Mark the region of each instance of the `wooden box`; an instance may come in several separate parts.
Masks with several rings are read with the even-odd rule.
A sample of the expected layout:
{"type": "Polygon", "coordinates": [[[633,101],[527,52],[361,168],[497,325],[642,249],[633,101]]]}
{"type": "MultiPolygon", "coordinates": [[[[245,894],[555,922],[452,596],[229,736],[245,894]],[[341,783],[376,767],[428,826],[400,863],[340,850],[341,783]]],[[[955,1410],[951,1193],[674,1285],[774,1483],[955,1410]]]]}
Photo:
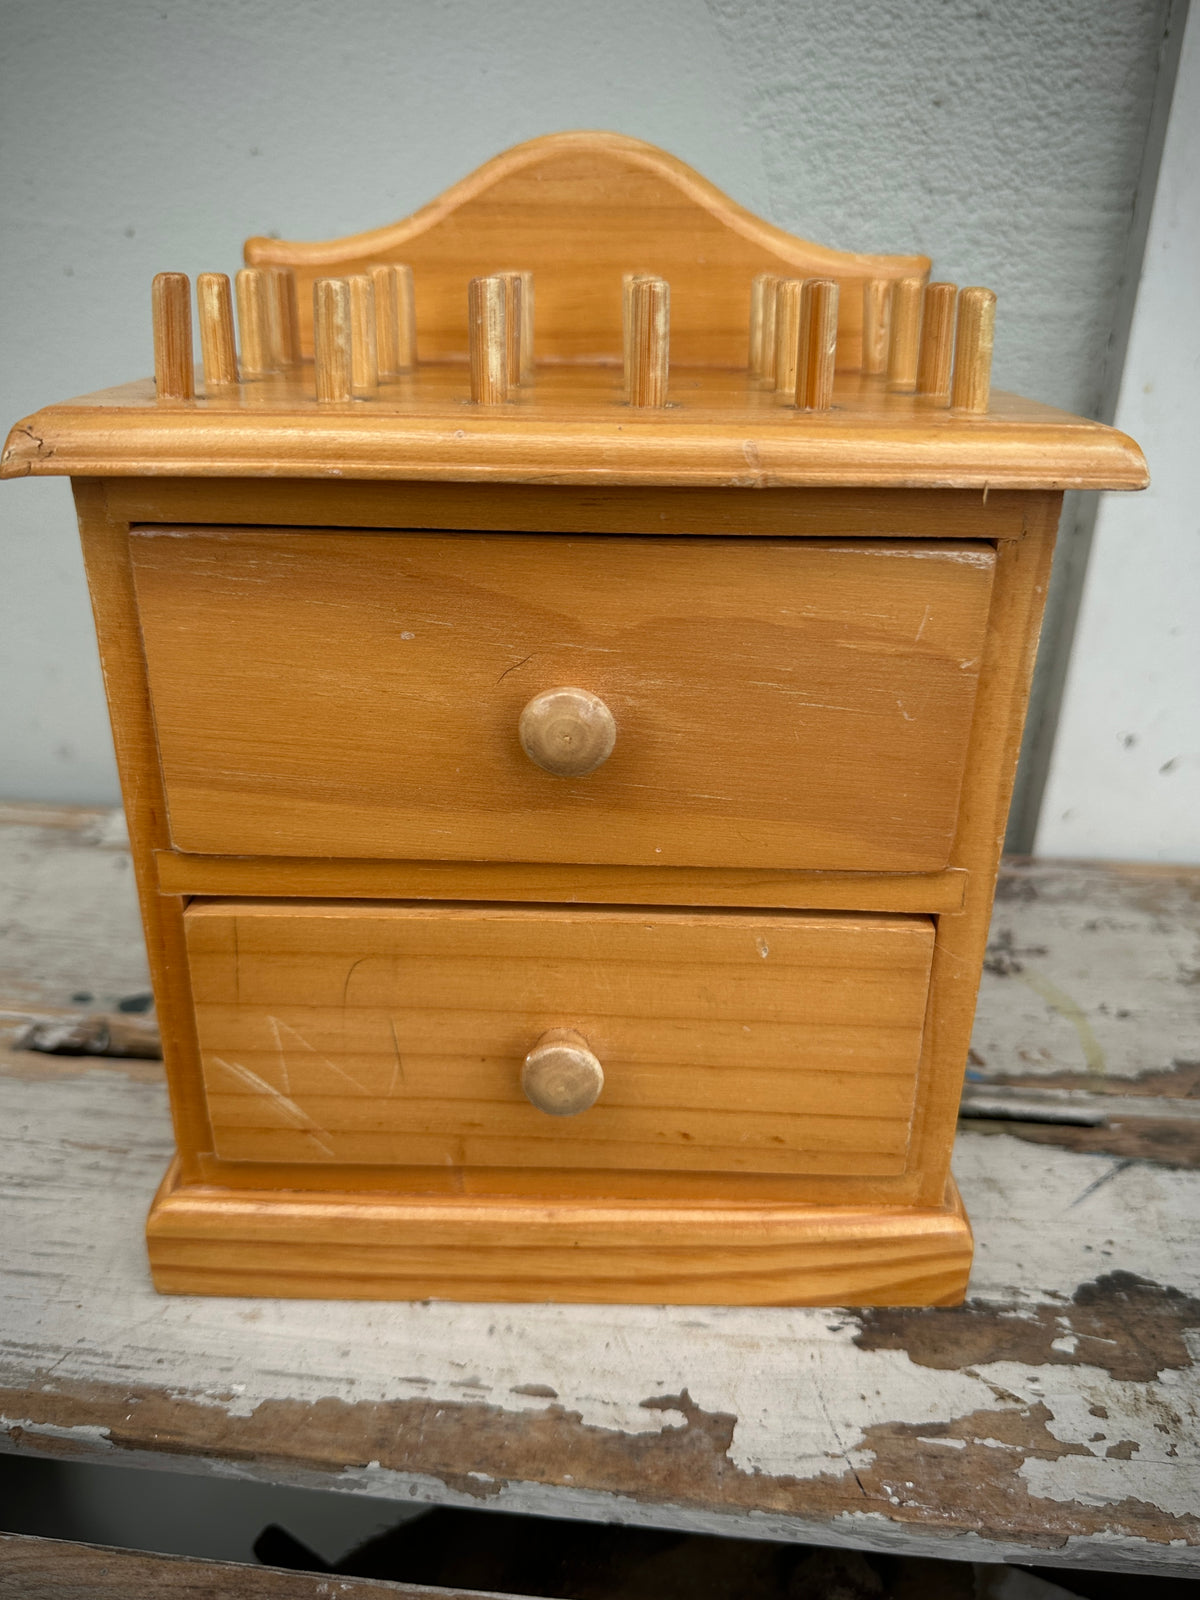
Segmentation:
{"type": "Polygon", "coordinates": [[[613,135],[573,133],[518,146],[397,226],[317,245],[250,239],[237,285],[239,349],[227,278],[197,280],[204,376],[194,375],[189,283],[166,273],[154,288],[156,378],[49,408],[12,431],[2,470],[73,478],[142,902],[179,1149],[147,1224],[154,1282],[168,1293],[770,1303],[949,1303],[964,1293],[972,1237],[948,1167],[956,1110],[1062,490],[1142,487],[1142,455],[1116,431],[989,389],[993,295],[930,282],[925,258],[848,255],[803,242],[746,213],[662,151],[613,135]]]}

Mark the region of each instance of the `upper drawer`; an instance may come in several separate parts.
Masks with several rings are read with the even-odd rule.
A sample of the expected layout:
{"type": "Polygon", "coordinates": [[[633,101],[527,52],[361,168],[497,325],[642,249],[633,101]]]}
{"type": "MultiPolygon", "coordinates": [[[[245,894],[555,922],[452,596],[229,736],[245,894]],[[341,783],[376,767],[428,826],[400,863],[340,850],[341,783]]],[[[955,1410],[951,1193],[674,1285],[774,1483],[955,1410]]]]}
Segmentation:
{"type": "Polygon", "coordinates": [[[141,528],[132,537],[134,570],[173,841],[186,852],[927,871],[948,862],[988,613],[995,553],[986,544],[850,542],[141,528]],[[531,762],[517,737],[522,710],[535,695],[566,685],[600,696],[616,721],[613,754],[587,777],[555,777],[531,762]]]}

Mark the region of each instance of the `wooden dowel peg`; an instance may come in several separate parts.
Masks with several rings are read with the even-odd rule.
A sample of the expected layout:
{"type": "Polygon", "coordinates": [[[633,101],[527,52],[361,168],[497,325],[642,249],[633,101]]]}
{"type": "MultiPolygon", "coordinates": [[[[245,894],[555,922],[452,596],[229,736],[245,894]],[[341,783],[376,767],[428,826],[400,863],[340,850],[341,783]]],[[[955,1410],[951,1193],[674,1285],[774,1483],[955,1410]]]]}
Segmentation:
{"type": "Polygon", "coordinates": [[[277,370],[279,364],[272,331],[272,321],[267,272],[257,268],[243,268],[236,275],[236,290],[240,351],[240,372],[243,380],[264,378],[277,370]]]}
{"type": "Polygon", "coordinates": [[[532,271],[522,271],[519,275],[521,283],[520,307],[521,311],[520,352],[520,382],[531,383],[534,374],[534,279],[532,271]]]}
{"type": "Polygon", "coordinates": [[[412,268],[402,264],[378,264],[370,268],[368,273],[374,288],[378,366],[380,380],[393,379],[411,370],[416,364],[416,336],[412,268]]]}
{"type": "Polygon", "coordinates": [[[959,294],[951,401],[954,408],[974,413],[986,413],[989,403],[996,300],[995,293],[983,287],[968,287],[959,294]]]}
{"type": "Polygon", "coordinates": [[[393,267],[389,264],[377,264],[368,268],[367,275],[372,282],[375,314],[378,377],[382,381],[393,379],[401,373],[399,346],[400,342],[398,285],[393,267]]]}
{"type": "Polygon", "coordinates": [[[773,387],[775,382],[777,298],[778,286],[781,280],[777,274],[765,274],[763,283],[762,300],[760,358],[760,376],[763,381],[773,387]]]}
{"type": "Polygon", "coordinates": [[[508,390],[508,356],[506,326],[506,284],[503,276],[493,275],[471,279],[468,286],[468,325],[471,391],[472,401],[481,404],[497,404],[506,401],[508,390]]]}
{"type": "Polygon", "coordinates": [[[928,284],[924,291],[917,373],[916,392],[942,405],[949,404],[957,285],[939,282],[928,284]]]}
{"type": "Polygon", "coordinates": [[[893,281],[872,278],[863,284],[862,372],[867,375],[880,376],[887,372],[893,281]]]}
{"type": "Polygon", "coordinates": [[[622,340],[624,383],[626,398],[629,393],[633,364],[632,341],[632,301],[633,285],[637,282],[655,275],[640,271],[623,273],[622,278],[622,340]]]}
{"type": "Polygon", "coordinates": [[[522,338],[524,330],[524,316],[523,312],[524,286],[522,274],[514,270],[499,274],[504,280],[505,290],[506,379],[510,390],[520,386],[523,363],[522,338]]]}
{"type": "Polygon", "coordinates": [[[360,274],[349,277],[351,316],[351,382],[354,395],[360,398],[371,398],[377,393],[379,374],[374,286],[371,276],[360,274]]]}
{"type": "Polygon", "coordinates": [[[344,402],[353,399],[352,383],[351,292],[349,283],[342,279],[317,279],[313,286],[314,312],[314,366],[316,397],[319,402],[344,402]]]}
{"type": "Polygon", "coordinates": [[[791,396],[796,389],[800,331],[800,313],[803,283],[798,279],[784,279],[777,282],[775,294],[775,391],[791,396]]]}
{"type": "Polygon", "coordinates": [[[894,287],[892,297],[887,383],[888,389],[895,392],[913,392],[916,386],[923,289],[923,280],[915,277],[898,280],[894,287]]]}
{"type": "Polygon", "coordinates": [[[839,286],[835,280],[811,279],[803,283],[800,304],[800,339],[795,390],[796,405],[801,409],[812,411],[828,410],[832,403],[836,359],[839,286]]]}
{"type": "Polygon", "coordinates": [[[669,376],[669,314],[670,292],[668,283],[659,277],[643,277],[635,280],[631,287],[628,398],[631,405],[642,407],[663,407],[667,402],[669,376]]]}
{"type": "Polygon", "coordinates": [[[152,286],[152,318],[156,391],[159,399],[188,399],[195,396],[190,287],[188,275],[177,273],[161,273],[154,278],[152,286]]]}
{"type": "Polygon", "coordinates": [[[767,273],[759,273],[751,280],[749,335],[748,368],[751,379],[761,378],[763,365],[763,324],[766,287],[774,275],[767,273]]]}
{"type": "Polygon", "coordinates": [[[289,266],[274,266],[268,269],[269,305],[272,340],[277,366],[284,368],[297,364],[301,360],[297,286],[294,269],[289,266]]]}
{"type": "Polygon", "coordinates": [[[418,364],[417,330],[414,281],[412,267],[406,264],[394,264],[392,269],[395,278],[397,298],[397,318],[399,334],[398,355],[400,372],[414,371],[418,364]]]}
{"type": "Polygon", "coordinates": [[[197,279],[197,304],[205,390],[219,389],[238,383],[238,371],[230,280],[227,275],[218,273],[200,273],[197,279]]]}

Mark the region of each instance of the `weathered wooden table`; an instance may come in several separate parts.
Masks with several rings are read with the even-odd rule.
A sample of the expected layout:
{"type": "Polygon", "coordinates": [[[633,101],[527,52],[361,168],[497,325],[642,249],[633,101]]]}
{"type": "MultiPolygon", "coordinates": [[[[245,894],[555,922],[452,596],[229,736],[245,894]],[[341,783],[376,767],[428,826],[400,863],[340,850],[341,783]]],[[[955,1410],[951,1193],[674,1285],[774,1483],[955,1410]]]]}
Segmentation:
{"type": "Polygon", "coordinates": [[[23,1021],[108,1005],[147,984],[121,819],[108,813],[0,808],[0,1080],[0,1376],[3,1448],[372,1494],[969,1559],[1200,1573],[1200,1391],[1193,1354],[1200,1325],[1200,945],[1200,871],[1010,863],[1000,889],[955,1166],[980,1244],[965,1308],[863,1311],[329,1303],[160,1298],[150,1290],[141,1223],[171,1147],[164,1085],[156,1062],[39,1055],[10,1048],[23,1021]]]}

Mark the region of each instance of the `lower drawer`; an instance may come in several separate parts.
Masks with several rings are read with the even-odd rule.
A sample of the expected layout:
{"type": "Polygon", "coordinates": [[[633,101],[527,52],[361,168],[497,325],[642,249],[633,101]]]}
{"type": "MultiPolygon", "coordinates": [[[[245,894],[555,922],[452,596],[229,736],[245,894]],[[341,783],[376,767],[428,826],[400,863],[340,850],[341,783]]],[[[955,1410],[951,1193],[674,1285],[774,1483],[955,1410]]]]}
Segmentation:
{"type": "Polygon", "coordinates": [[[934,940],[931,919],[915,916],[473,907],[384,903],[194,900],[184,915],[204,1076],[217,1156],[236,1161],[860,1175],[901,1173],[905,1166],[934,940]],[[549,1115],[526,1098],[522,1069],[527,1054],[549,1030],[570,1030],[600,1066],[603,1082],[593,1104],[574,1115],[549,1115]]]}

